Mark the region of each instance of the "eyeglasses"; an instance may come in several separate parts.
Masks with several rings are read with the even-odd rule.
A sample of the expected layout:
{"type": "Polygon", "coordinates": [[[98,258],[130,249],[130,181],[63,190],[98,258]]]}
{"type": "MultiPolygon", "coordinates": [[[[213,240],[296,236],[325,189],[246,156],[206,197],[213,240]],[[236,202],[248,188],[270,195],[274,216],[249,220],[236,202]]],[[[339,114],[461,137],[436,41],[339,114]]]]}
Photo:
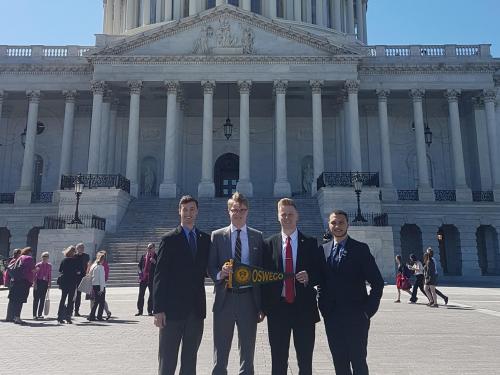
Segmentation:
{"type": "Polygon", "coordinates": [[[248,209],[244,208],[240,209],[230,209],[230,212],[233,213],[244,213],[248,211],[248,209]]]}

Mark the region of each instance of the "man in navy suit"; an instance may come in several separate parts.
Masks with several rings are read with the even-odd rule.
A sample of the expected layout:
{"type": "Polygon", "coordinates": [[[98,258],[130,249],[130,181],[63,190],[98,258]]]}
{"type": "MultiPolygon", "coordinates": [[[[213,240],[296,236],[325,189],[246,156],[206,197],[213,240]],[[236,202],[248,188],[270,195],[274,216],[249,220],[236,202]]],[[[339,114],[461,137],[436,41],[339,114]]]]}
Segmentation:
{"type": "Polygon", "coordinates": [[[268,270],[288,273],[296,276],[285,281],[267,284],[262,287],[262,306],[268,322],[268,333],[271,350],[272,364],[271,375],[286,375],[288,370],[288,364],[290,337],[292,333],[300,375],[311,375],[313,354],[315,339],[315,324],[320,321],[314,286],[318,284],[321,256],[316,239],[306,236],[296,228],[299,217],[294,200],[287,198],[282,198],[278,203],[278,219],[281,225],[281,231],[265,241],[263,256],[263,267],[268,270]]]}
{"type": "Polygon", "coordinates": [[[319,307],[324,319],[327,337],[337,375],[365,375],[369,373],[366,360],[368,336],[371,318],[378,310],[384,286],[384,281],[367,244],[355,240],[348,236],[347,231],[349,226],[347,213],[340,210],[334,210],[329,217],[329,228],[333,236],[332,240],[323,245],[322,269],[319,289],[319,307]],[[366,281],[370,284],[371,290],[367,294],[366,281]]]}
{"type": "Polygon", "coordinates": [[[153,301],[154,323],[159,329],[159,375],[174,375],[176,369],[179,347],[182,341],[180,375],[196,375],[197,354],[202,338],[204,322],[206,315],[206,300],[204,282],[207,269],[210,240],[209,235],[194,228],[198,212],[198,203],[192,196],[183,196],[179,203],[180,226],[163,236],[160,244],[154,278],[153,289],[153,301]]]}

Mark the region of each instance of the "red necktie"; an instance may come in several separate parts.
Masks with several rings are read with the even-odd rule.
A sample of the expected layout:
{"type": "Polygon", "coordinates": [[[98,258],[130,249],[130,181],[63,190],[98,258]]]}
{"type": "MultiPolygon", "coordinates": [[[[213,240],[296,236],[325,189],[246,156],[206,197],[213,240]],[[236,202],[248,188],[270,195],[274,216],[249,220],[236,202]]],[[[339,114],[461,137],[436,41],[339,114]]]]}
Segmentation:
{"type": "MultiPolygon", "coordinates": [[[[289,274],[294,274],[293,261],[292,249],[291,242],[291,238],[287,236],[286,243],[285,266],[285,272],[289,274]]],[[[285,299],[287,303],[293,303],[295,298],[294,287],[294,278],[285,278],[285,299]]]]}

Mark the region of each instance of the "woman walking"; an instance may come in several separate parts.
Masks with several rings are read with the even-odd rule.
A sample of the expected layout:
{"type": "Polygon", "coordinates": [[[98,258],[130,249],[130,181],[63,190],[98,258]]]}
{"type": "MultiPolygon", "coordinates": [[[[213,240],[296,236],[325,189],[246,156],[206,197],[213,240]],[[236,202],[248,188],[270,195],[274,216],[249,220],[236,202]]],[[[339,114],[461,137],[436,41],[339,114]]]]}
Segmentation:
{"type": "Polygon", "coordinates": [[[397,267],[396,285],[398,294],[397,299],[393,302],[400,303],[401,290],[402,290],[411,295],[410,288],[411,288],[411,284],[409,280],[409,270],[406,265],[402,263],[401,255],[396,255],[395,259],[397,267]]]}
{"type": "Polygon", "coordinates": [[[89,273],[91,276],[94,295],[94,303],[91,310],[89,317],[87,318],[89,321],[93,321],[97,320],[102,321],[103,319],[103,313],[105,301],[105,289],[106,285],[105,278],[105,273],[104,268],[102,264],[104,262],[105,254],[99,252],[94,263],[90,268],[89,273]],[[96,315],[96,310],[97,312],[97,318],[96,315]]]}
{"type": "Polygon", "coordinates": [[[419,288],[423,294],[427,297],[427,295],[424,289],[424,283],[423,264],[417,258],[414,254],[410,255],[411,268],[416,278],[412,291],[412,295],[410,299],[410,303],[416,303],[418,299],[416,294],[419,288]]]}
{"type": "Polygon", "coordinates": [[[436,267],[431,255],[428,253],[424,253],[424,274],[425,290],[428,298],[430,302],[429,302],[428,306],[436,308],[440,306],[437,303],[437,297],[436,290],[437,280],[436,267]]]}
{"type": "Polygon", "coordinates": [[[15,261],[15,262],[20,270],[18,276],[11,279],[11,285],[8,296],[9,300],[7,311],[6,321],[18,324],[24,324],[26,323],[20,319],[23,304],[27,302],[30,288],[33,283],[34,271],[35,264],[31,255],[32,251],[31,247],[27,247],[22,249],[19,257],[15,261]]]}
{"type": "Polygon", "coordinates": [[[76,253],[76,249],[74,246],[70,246],[63,251],[64,257],[59,268],[60,275],[58,279],[59,288],[62,290],[61,299],[59,305],[57,321],[62,324],[66,321],[69,325],[72,323],[71,317],[73,308],[75,292],[77,287],[78,278],[80,271],[80,261],[75,257],[76,253]]]}
{"type": "Polygon", "coordinates": [[[43,319],[43,312],[45,303],[45,299],[47,292],[51,285],[52,270],[52,266],[49,262],[49,252],[44,252],[41,257],[41,261],[35,265],[35,274],[33,286],[34,288],[33,313],[33,319],[43,319]]]}

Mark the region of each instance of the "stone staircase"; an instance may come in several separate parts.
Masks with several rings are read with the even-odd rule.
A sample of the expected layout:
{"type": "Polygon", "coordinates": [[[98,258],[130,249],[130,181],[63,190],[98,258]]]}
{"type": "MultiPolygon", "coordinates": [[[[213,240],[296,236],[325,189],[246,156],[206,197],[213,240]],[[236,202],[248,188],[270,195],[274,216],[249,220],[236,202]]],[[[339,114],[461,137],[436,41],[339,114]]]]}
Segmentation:
{"type": "MultiPolygon", "coordinates": [[[[154,242],[158,248],[161,236],[179,224],[178,207],[178,199],[147,198],[135,200],[131,203],[116,233],[107,233],[100,248],[108,251],[110,262],[110,279],[107,284],[111,287],[118,286],[137,286],[137,264],[148,242],[154,242]]],[[[250,203],[250,208],[248,220],[249,225],[263,232],[265,238],[279,231],[280,227],[277,218],[276,198],[251,198],[250,203]]],[[[197,222],[197,227],[208,233],[218,228],[229,225],[226,198],[200,199],[199,215],[197,222]]],[[[300,215],[299,229],[309,235],[321,238],[324,228],[316,198],[294,198],[300,215]]]]}

